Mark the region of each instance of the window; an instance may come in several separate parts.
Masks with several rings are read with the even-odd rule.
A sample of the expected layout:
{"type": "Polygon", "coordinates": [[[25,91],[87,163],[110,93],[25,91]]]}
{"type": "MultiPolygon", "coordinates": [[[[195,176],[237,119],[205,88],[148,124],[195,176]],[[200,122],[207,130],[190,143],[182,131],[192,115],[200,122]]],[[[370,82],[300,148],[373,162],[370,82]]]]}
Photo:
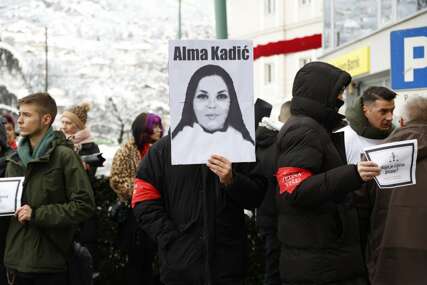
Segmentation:
{"type": "Polygon", "coordinates": [[[299,0],[300,6],[309,6],[311,4],[311,0],[299,0]]]}
{"type": "Polygon", "coordinates": [[[268,15],[274,14],[275,10],[275,1],[277,0],[264,0],[265,2],[265,14],[268,15]]]}
{"type": "Polygon", "coordinates": [[[300,58],[299,61],[300,68],[304,66],[306,64],[312,61],[310,57],[306,57],[304,58],[300,58]]]}
{"type": "Polygon", "coordinates": [[[264,67],[264,71],[265,85],[271,84],[273,82],[274,78],[274,67],[273,63],[266,63],[264,67]]]}

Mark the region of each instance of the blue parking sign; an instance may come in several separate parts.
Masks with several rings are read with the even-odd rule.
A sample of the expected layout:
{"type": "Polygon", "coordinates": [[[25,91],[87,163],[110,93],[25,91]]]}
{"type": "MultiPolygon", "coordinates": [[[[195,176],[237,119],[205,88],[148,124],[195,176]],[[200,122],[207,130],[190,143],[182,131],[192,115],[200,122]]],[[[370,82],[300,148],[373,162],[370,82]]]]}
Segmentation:
{"type": "Polygon", "coordinates": [[[427,27],[421,27],[412,29],[400,30],[391,32],[390,40],[391,42],[391,79],[392,89],[397,90],[402,89],[427,88],[427,27]]]}

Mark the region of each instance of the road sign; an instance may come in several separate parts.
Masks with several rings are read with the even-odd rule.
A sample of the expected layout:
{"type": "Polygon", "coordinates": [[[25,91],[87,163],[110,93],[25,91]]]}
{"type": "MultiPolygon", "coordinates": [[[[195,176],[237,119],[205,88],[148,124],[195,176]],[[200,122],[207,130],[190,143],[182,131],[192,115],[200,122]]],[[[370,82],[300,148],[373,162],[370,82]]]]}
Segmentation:
{"type": "Polygon", "coordinates": [[[427,88],[427,26],[423,27],[396,31],[391,32],[390,41],[391,39],[391,73],[392,89],[397,90],[404,89],[427,88]]]}

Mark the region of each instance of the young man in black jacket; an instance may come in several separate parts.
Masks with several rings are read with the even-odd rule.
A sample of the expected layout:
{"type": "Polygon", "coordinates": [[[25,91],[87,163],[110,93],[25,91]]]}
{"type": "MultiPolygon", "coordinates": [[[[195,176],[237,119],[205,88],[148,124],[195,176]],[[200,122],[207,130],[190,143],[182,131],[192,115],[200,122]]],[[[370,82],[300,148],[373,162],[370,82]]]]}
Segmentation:
{"type": "Polygon", "coordinates": [[[264,197],[265,180],[262,176],[251,174],[252,164],[233,164],[222,156],[212,155],[207,165],[171,165],[171,144],[169,134],[153,145],[140,164],[135,182],[132,204],[138,224],[157,242],[159,249],[161,281],[167,285],[199,285],[204,284],[227,285],[236,285],[243,284],[247,260],[247,232],[245,227],[244,208],[252,209],[258,207],[264,197]]]}
{"type": "Polygon", "coordinates": [[[278,139],[277,179],[278,185],[277,199],[279,215],[279,237],[281,245],[280,269],[282,284],[367,284],[366,272],[359,242],[358,222],[356,211],[350,204],[352,192],[360,188],[363,181],[369,181],[381,171],[374,162],[361,162],[357,165],[347,165],[335,146],[331,137],[334,129],[339,126],[343,117],[337,111],[343,103],[342,94],[347,85],[351,82],[351,76],[346,72],[326,63],[313,62],[306,65],[298,71],[293,84],[293,96],[291,104],[291,117],[279,132],[278,139]]]}

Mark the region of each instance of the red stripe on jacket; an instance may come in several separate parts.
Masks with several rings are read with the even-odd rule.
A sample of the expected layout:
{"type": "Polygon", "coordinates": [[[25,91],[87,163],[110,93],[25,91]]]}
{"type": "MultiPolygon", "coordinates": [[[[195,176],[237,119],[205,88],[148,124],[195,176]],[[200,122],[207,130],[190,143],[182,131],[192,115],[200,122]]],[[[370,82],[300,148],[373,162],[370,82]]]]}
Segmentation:
{"type": "Polygon", "coordinates": [[[161,198],[159,191],[151,184],[141,179],[137,178],[135,178],[134,183],[134,189],[132,197],[131,206],[133,209],[137,203],[149,200],[156,200],[161,198]]]}
{"type": "Polygon", "coordinates": [[[305,180],[313,174],[308,170],[302,168],[292,167],[282,167],[277,170],[276,177],[280,190],[280,194],[283,194],[285,192],[289,193],[293,193],[296,188],[305,180]]]}

